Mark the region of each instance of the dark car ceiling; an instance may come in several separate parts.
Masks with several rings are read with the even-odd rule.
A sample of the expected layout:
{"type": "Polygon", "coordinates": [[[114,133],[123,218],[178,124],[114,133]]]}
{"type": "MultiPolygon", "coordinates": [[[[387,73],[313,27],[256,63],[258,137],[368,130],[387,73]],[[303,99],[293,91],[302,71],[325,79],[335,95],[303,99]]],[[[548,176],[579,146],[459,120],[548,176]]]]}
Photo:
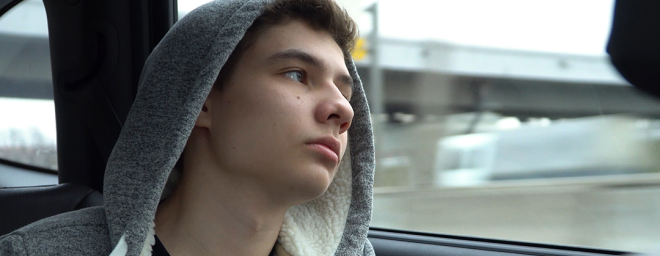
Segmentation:
{"type": "Polygon", "coordinates": [[[654,0],[643,0],[627,1],[617,0],[615,6],[612,29],[607,48],[613,64],[625,79],[635,86],[656,96],[660,96],[660,52],[660,8],[660,1],[654,0]]]}

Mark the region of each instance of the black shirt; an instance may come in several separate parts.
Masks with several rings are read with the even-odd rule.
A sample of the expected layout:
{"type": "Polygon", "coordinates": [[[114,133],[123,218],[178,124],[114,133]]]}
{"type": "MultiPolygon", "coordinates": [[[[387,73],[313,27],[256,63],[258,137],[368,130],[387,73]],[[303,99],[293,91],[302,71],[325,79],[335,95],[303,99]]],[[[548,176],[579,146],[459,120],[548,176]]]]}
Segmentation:
{"type": "MultiPolygon", "coordinates": [[[[156,235],[154,235],[155,241],[155,243],[152,248],[152,256],[170,256],[166,249],[156,235]]],[[[270,256],[276,256],[275,251],[274,249],[269,255],[270,256]]]]}
{"type": "Polygon", "coordinates": [[[154,235],[155,241],[155,243],[152,248],[152,256],[170,256],[170,255],[165,248],[156,235],[155,237],[154,235]]]}

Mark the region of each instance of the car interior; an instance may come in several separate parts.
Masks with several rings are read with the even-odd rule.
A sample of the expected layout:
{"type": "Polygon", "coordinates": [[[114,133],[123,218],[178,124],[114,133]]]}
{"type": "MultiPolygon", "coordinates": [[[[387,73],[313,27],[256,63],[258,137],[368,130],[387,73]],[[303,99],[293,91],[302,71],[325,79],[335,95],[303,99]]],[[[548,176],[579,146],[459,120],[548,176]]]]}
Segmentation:
{"type": "MultiPolygon", "coordinates": [[[[57,171],[31,166],[0,158],[0,165],[58,178],[58,185],[10,187],[0,188],[0,236],[40,219],[66,212],[103,204],[103,180],[105,166],[135,97],[142,66],[152,50],[178,18],[177,0],[113,0],[43,0],[47,15],[51,66],[53,79],[52,87],[57,123],[57,171]]],[[[660,97],[660,78],[657,71],[660,66],[660,15],[660,1],[627,1],[617,0],[615,6],[613,24],[607,50],[614,65],[625,79],[643,91],[660,97]]],[[[581,255],[623,255],[631,253],[604,249],[439,234],[382,228],[372,228],[368,234],[377,255],[581,255]]],[[[0,16],[22,1],[18,0],[0,0],[0,16]]],[[[0,40],[0,55],[3,48],[0,40]]]]}

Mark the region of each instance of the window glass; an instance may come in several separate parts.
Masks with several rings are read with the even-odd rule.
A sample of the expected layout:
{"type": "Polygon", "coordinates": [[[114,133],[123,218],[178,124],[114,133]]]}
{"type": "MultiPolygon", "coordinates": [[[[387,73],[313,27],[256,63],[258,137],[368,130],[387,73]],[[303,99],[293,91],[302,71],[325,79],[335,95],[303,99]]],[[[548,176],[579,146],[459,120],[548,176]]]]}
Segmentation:
{"type": "MultiPolygon", "coordinates": [[[[658,251],[660,238],[660,136],[660,101],[638,91],[624,80],[610,64],[605,49],[610,30],[614,0],[549,0],[539,1],[517,0],[338,0],[359,24],[361,37],[353,56],[363,81],[373,115],[377,153],[372,226],[377,227],[544,243],[592,247],[639,252],[658,251]]],[[[180,1],[180,17],[203,2],[188,5],[180,1]]]]}
{"type": "MultiPolygon", "coordinates": [[[[46,14],[42,0],[27,0],[20,3],[0,17],[0,74],[0,158],[29,165],[56,170],[57,166],[55,116],[49,51],[46,14]]],[[[0,166],[0,174],[9,172],[10,168],[0,166]]]]}

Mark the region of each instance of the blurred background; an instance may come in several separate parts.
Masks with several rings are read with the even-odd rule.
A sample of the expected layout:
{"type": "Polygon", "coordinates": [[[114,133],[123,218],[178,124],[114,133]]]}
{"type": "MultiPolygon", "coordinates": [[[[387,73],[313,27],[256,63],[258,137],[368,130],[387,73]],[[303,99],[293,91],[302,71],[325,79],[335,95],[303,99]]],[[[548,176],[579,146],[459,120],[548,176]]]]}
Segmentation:
{"type": "MultiPolygon", "coordinates": [[[[374,124],[377,158],[372,226],[417,231],[642,252],[658,250],[660,231],[660,100],[638,91],[626,82],[611,65],[605,50],[611,24],[614,1],[610,0],[379,0],[339,0],[359,24],[361,37],[353,54],[369,100],[374,124]]],[[[26,0],[0,18],[0,158],[50,169],[57,169],[55,124],[45,10],[39,0],[26,0]]],[[[55,184],[57,180],[35,174],[32,179],[12,180],[14,169],[0,165],[0,187],[37,184],[55,184]]],[[[179,1],[179,18],[206,1],[179,1]]]]}

